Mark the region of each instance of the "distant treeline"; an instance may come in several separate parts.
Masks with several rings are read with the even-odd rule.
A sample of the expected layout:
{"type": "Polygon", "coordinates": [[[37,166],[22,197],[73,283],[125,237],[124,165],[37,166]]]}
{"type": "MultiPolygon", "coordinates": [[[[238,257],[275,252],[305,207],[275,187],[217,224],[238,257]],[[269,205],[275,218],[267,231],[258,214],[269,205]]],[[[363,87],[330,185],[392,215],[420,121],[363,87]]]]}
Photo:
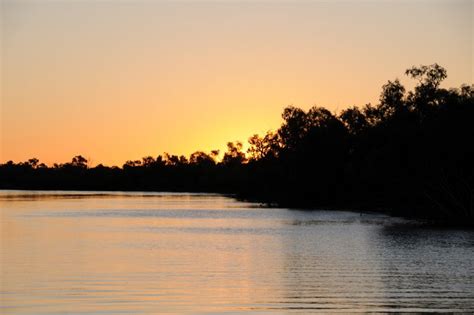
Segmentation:
{"type": "Polygon", "coordinates": [[[335,114],[322,107],[313,107],[307,111],[291,106],[285,108],[282,115],[283,123],[277,131],[250,137],[248,151],[244,153],[241,142],[229,142],[222,159],[218,160],[219,151],[193,153],[188,157],[165,154],[155,158],[150,156],[136,161],[127,161],[122,167],[88,166],[88,161],[81,156],[74,157],[71,162],[48,167],[35,158],[16,164],[11,161],[0,165],[0,189],[118,190],[155,191],[196,191],[232,193],[244,198],[277,205],[308,208],[315,207],[364,209],[388,211],[398,215],[426,217],[446,222],[474,224],[474,86],[464,85],[457,89],[440,89],[440,84],[447,76],[445,69],[437,64],[427,66],[411,67],[405,74],[418,81],[413,91],[406,91],[398,79],[383,85],[378,106],[368,104],[361,108],[352,107],[335,114]]]}

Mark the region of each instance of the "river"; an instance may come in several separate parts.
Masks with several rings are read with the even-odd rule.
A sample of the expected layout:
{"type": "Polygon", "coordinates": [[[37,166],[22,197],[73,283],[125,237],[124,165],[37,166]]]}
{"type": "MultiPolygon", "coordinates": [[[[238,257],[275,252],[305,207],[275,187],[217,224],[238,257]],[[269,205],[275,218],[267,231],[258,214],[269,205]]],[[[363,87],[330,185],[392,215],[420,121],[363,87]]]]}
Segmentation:
{"type": "Polygon", "coordinates": [[[215,194],[165,193],[0,191],[1,238],[0,255],[1,314],[139,314],[162,313],[236,313],[387,312],[453,312],[457,311],[474,312],[474,230],[429,228],[412,221],[377,214],[326,210],[304,211],[294,209],[268,208],[215,194]]]}

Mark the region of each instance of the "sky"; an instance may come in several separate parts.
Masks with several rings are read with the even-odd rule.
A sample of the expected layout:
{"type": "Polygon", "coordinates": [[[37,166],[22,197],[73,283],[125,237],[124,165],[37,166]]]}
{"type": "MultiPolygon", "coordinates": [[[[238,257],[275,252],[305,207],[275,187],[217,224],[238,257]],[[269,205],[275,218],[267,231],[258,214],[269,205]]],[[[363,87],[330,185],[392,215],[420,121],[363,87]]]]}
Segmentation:
{"type": "Polygon", "coordinates": [[[167,153],[188,155],[197,150],[224,150],[228,141],[246,141],[251,135],[277,129],[281,123],[281,112],[285,106],[291,105],[307,109],[313,106],[323,106],[336,113],[347,107],[369,103],[376,104],[383,84],[398,77],[408,88],[414,85],[404,75],[404,70],[414,65],[438,63],[448,70],[448,78],[442,86],[453,87],[473,83],[473,1],[248,1],[185,1],[25,0],[0,0],[0,164],[10,160],[18,162],[35,157],[49,165],[70,161],[73,156],[80,154],[91,160],[91,164],[121,165],[127,160],[167,153]]]}

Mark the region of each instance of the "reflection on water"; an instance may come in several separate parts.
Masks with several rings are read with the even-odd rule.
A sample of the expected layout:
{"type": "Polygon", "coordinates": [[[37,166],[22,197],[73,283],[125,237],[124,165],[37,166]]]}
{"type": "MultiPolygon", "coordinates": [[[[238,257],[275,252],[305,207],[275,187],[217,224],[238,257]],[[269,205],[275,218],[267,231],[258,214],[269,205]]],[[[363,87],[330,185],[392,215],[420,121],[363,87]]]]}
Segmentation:
{"type": "Polygon", "coordinates": [[[166,312],[178,313],[251,312],[288,313],[367,311],[383,312],[400,311],[474,311],[474,232],[463,230],[437,230],[414,226],[409,222],[380,215],[327,211],[308,212],[283,209],[267,209],[219,195],[196,194],[140,193],[22,192],[4,191],[0,193],[1,237],[0,255],[1,263],[1,314],[77,313],[128,313],[132,314],[166,312]]]}

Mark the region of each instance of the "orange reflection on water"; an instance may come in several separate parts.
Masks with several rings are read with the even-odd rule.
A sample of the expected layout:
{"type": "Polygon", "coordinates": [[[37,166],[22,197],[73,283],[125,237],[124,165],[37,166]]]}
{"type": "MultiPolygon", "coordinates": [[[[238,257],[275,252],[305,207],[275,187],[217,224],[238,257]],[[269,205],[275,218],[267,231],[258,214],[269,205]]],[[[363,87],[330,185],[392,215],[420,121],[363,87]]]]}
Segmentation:
{"type": "MultiPolygon", "coordinates": [[[[85,207],[83,198],[74,198],[70,196],[63,199],[47,196],[43,198],[20,197],[18,201],[11,197],[1,202],[8,212],[3,214],[2,225],[2,249],[6,255],[2,255],[2,289],[7,292],[2,301],[9,311],[54,312],[61,309],[68,309],[77,312],[97,311],[98,304],[101,311],[123,311],[140,312],[169,311],[173,312],[234,309],[252,299],[259,299],[259,290],[255,290],[257,281],[276,281],[259,272],[262,267],[281,261],[261,254],[254,235],[240,235],[237,242],[234,235],[226,235],[225,230],[244,228],[247,220],[216,218],[186,218],[149,216],[143,218],[140,212],[154,204],[153,208],[146,211],[167,211],[178,205],[189,208],[189,196],[159,197],[130,197],[124,202],[134,201],[137,209],[125,214],[110,205],[119,202],[124,203],[123,196],[90,196],[85,207]],[[58,214],[58,208],[65,210],[58,214]],[[139,212],[135,218],[133,211],[139,212]]],[[[224,204],[215,196],[207,207],[200,203],[199,196],[196,200],[193,212],[202,207],[213,213],[212,208],[224,204]]]]}
{"type": "Polygon", "coordinates": [[[473,231],[434,231],[426,229],[410,229],[405,221],[380,215],[369,215],[350,212],[318,211],[310,212],[282,209],[267,209],[219,195],[150,193],[10,192],[0,191],[1,237],[1,312],[6,314],[95,313],[150,313],[257,312],[286,313],[290,312],[409,311],[473,311],[474,261],[472,251],[473,231]]]}

